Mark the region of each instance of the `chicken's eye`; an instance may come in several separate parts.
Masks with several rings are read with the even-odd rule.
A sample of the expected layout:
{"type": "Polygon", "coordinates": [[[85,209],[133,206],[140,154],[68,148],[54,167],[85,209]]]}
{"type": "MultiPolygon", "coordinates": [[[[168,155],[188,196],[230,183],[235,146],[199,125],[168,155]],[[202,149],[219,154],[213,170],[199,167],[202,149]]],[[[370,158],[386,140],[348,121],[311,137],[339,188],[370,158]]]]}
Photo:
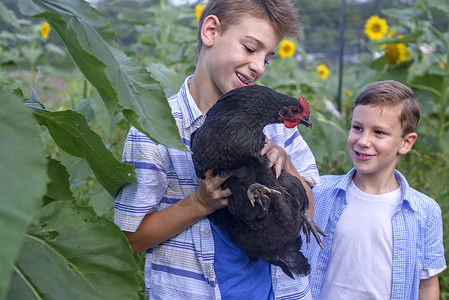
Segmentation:
{"type": "Polygon", "coordinates": [[[298,113],[298,108],[294,107],[291,109],[292,114],[293,113],[294,114],[298,113]]]}

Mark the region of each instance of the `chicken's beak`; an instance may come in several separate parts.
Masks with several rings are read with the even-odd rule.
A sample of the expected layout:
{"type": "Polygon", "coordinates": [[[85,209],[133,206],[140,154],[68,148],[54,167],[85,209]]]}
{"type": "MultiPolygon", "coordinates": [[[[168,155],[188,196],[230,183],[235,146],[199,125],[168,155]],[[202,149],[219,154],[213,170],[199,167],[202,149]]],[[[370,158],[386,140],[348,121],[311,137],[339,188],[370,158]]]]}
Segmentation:
{"type": "Polygon", "coordinates": [[[312,128],[312,124],[307,116],[303,117],[305,118],[300,119],[300,123],[311,129],[312,128]]]}

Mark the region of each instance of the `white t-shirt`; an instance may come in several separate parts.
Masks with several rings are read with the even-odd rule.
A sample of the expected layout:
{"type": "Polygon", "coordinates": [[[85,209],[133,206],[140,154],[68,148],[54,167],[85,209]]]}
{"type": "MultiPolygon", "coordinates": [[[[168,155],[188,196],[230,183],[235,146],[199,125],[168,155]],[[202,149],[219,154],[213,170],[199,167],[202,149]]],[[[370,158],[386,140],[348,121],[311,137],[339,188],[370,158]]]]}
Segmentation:
{"type": "Polygon", "coordinates": [[[332,246],[330,260],[326,272],[321,299],[330,299],[334,300],[345,299],[390,299],[392,280],[392,259],[393,243],[391,219],[397,211],[402,198],[402,194],[400,188],[388,193],[378,195],[368,194],[358,189],[352,181],[347,190],[347,204],[336,226],[332,246]]]}

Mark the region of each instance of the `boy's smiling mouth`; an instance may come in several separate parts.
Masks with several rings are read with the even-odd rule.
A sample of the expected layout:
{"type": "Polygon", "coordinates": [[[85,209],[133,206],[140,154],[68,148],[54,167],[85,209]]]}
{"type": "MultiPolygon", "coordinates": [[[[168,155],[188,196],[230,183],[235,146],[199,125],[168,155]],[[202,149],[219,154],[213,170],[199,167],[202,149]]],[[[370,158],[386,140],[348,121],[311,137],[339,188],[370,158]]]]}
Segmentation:
{"type": "Polygon", "coordinates": [[[241,74],[237,72],[236,73],[237,77],[245,84],[247,85],[251,83],[253,80],[248,79],[241,74]]]}
{"type": "Polygon", "coordinates": [[[359,159],[368,159],[374,156],[375,155],[371,155],[359,152],[354,150],[354,152],[359,159]]]}

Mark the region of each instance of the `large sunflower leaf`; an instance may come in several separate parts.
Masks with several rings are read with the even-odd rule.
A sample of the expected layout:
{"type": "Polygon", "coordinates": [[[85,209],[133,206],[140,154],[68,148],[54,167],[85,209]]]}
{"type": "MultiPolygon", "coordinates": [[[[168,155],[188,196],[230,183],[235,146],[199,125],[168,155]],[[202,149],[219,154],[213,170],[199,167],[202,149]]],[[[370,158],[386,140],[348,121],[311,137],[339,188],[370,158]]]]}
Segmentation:
{"type": "Polygon", "coordinates": [[[34,114],[38,119],[40,124],[46,126],[57,145],[70,154],[74,156],[84,158],[87,162],[99,181],[110,194],[115,197],[118,193],[122,185],[129,183],[136,183],[134,166],[118,161],[110,151],[106,147],[99,136],[90,129],[84,116],[76,112],[70,110],[57,112],[51,112],[35,110],[34,114]]]}
{"type": "Polygon", "coordinates": [[[50,178],[50,181],[47,185],[47,192],[44,199],[48,202],[55,200],[75,200],[72,192],[70,188],[69,179],[69,175],[64,165],[62,165],[59,161],[49,158],[48,159],[48,164],[47,173],[50,178]]]}
{"type": "Polygon", "coordinates": [[[13,280],[8,295],[8,299],[56,299],[137,299],[139,287],[136,276],[137,267],[132,256],[132,252],[126,239],[120,230],[112,221],[98,216],[89,208],[82,208],[70,201],[60,201],[53,202],[39,210],[36,219],[29,228],[22,248],[15,264],[13,280]]]}
{"type": "Polygon", "coordinates": [[[20,97],[10,92],[0,89],[0,99],[2,99],[2,108],[0,112],[0,130],[2,140],[0,150],[0,240],[2,244],[0,251],[0,299],[3,299],[10,281],[13,264],[23,241],[23,235],[32,219],[33,214],[39,206],[45,193],[48,179],[47,172],[47,163],[39,137],[40,129],[32,115],[32,111],[23,104],[20,97]]]}
{"type": "Polygon", "coordinates": [[[181,139],[175,122],[161,86],[145,69],[119,50],[113,38],[115,33],[107,21],[97,11],[81,0],[19,0],[19,5],[21,12],[28,16],[45,17],[52,27],[59,35],[79,68],[89,81],[98,91],[111,114],[121,110],[130,123],[143,132],[154,141],[170,147],[188,151],[181,139]]]}

